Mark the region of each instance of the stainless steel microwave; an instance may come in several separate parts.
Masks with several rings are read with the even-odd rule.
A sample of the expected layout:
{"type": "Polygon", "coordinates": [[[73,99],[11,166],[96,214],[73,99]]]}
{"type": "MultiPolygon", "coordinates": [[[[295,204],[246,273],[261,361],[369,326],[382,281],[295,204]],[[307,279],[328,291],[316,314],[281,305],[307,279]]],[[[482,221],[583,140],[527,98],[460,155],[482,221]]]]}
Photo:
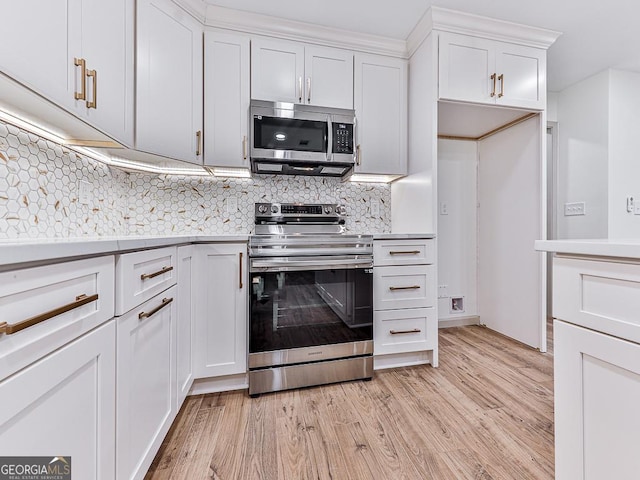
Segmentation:
{"type": "Polygon", "coordinates": [[[250,110],[250,146],[251,168],[254,173],[263,174],[312,175],[343,177],[352,171],[355,161],[355,110],[328,108],[298,104],[252,100],[250,110]]]}

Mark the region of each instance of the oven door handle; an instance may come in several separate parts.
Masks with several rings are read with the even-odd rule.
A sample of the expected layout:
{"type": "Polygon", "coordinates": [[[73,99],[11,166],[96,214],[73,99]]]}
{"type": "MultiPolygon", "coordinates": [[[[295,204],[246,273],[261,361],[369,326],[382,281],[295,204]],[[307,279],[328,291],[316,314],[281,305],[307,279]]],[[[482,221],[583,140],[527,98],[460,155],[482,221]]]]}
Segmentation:
{"type": "Polygon", "coordinates": [[[300,257],[256,258],[251,258],[250,269],[253,272],[267,272],[317,270],[355,269],[364,268],[373,268],[373,260],[371,256],[355,256],[313,257],[300,257]]]}

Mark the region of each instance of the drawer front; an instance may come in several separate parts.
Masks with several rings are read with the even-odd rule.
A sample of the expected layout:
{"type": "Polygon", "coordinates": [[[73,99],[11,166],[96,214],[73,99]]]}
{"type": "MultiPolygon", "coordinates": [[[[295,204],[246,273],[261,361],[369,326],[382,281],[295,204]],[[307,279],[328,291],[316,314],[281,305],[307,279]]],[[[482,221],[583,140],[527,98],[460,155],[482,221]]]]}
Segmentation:
{"type": "Polygon", "coordinates": [[[0,322],[6,322],[5,332],[14,331],[25,325],[33,324],[12,333],[0,333],[0,379],[27,365],[112,318],[114,314],[114,256],[104,256],[95,258],[0,273],[0,322]]]}
{"type": "Polygon", "coordinates": [[[176,247],[169,247],[157,249],[147,250],[120,255],[116,259],[116,315],[120,316],[168,288],[176,283],[176,259],[177,251],[176,247]]]}
{"type": "Polygon", "coordinates": [[[435,266],[418,266],[384,267],[374,267],[373,285],[374,289],[374,310],[384,310],[434,307],[436,298],[435,279],[435,266]]]}
{"type": "Polygon", "coordinates": [[[577,325],[640,343],[640,264],[589,260],[555,256],[553,262],[553,316],[577,325]]]}
{"type": "Polygon", "coordinates": [[[433,264],[435,261],[435,239],[419,239],[415,240],[394,240],[374,241],[374,266],[399,265],[412,265],[433,264]]]}
{"type": "Polygon", "coordinates": [[[435,308],[421,308],[419,309],[409,309],[390,311],[380,311],[374,312],[374,355],[402,353],[434,349],[437,345],[437,333],[438,329],[435,308]]]}

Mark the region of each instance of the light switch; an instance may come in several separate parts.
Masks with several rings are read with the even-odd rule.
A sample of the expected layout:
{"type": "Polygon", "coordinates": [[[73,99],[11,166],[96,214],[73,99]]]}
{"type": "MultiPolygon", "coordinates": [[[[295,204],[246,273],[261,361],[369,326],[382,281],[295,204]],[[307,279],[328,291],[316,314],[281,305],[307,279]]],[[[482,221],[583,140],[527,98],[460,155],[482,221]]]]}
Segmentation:
{"type": "Polygon", "coordinates": [[[575,202],[573,203],[565,203],[564,210],[564,216],[577,216],[586,214],[585,209],[585,202],[575,202]]]}

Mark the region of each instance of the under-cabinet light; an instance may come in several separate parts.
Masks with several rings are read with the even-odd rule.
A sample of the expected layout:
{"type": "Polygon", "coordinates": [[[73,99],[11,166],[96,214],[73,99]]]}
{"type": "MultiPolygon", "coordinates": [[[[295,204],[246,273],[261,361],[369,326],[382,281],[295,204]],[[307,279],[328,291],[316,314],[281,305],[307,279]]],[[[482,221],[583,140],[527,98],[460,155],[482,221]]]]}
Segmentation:
{"type": "Polygon", "coordinates": [[[351,182],[358,183],[390,183],[397,179],[401,177],[401,175],[385,175],[363,174],[353,174],[347,179],[351,182]]]}
{"type": "Polygon", "coordinates": [[[219,177],[225,177],[246,178],[250,178],[251,174],[249,170],[244,168],[231,168],[211,167],[209,170],[214,176],[219,177]]]}

